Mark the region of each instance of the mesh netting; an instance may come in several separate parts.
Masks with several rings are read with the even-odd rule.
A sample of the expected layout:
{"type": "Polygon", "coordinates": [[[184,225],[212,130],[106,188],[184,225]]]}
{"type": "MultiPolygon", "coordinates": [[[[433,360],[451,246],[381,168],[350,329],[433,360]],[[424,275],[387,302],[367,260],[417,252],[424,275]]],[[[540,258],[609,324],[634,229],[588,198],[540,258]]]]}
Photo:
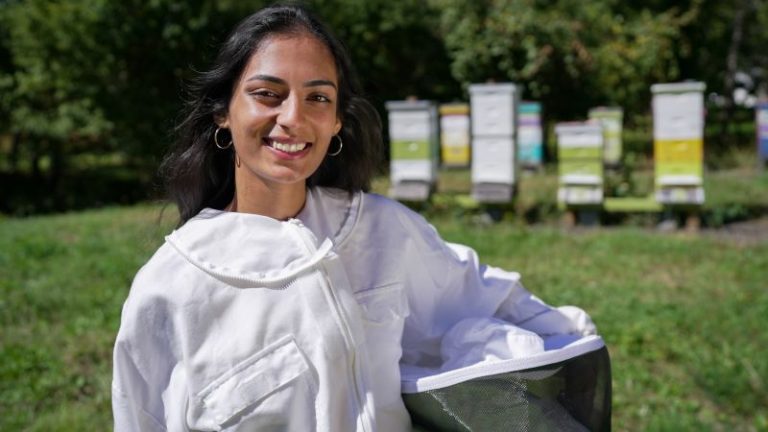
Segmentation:
{"type": "Polygon", "coordinates": [[[562,362],[533,369],[478,378],[440,389],[413,394],[404,394],[403,398],[412,418],[415,431],[459,431],[463,432],[530,431],[610,431],[611,403],[611,387],[610,362],[607,350],[604,346],[599,350],[562,362]]]}

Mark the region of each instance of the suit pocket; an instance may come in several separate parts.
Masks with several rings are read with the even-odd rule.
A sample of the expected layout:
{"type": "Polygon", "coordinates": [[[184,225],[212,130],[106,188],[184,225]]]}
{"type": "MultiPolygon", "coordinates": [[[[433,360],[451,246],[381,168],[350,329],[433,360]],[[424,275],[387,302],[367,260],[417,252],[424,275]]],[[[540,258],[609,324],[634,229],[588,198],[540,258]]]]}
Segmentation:
{"type": "Polygon", "coordinates": [[[292,336],[288,335],[282,338],[239,363],[205,387],[195,398],[197,415],[197,423],[206,430],[238,431],[242,430],[312,430],[316,427],[314,402],[317,391],[316,384],[310,365],[292,336]]]}
{"type": "Polygon", "coordinates": [[[390,284],[362,291],[355,293],[355,298],[358,304],[361,308],[363,317],[367,324],[376,326],[380,325],[384,325],[401,320],[408,316],[409,311],[406,297],[404,293],[404,287],[400,282],[390,284]]]}

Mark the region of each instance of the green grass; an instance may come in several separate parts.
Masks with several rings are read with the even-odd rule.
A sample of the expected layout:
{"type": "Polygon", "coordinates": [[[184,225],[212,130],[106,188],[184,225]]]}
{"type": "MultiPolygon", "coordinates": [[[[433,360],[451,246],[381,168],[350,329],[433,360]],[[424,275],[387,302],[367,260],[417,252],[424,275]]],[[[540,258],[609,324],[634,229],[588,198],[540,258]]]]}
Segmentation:
{"type": "Polygon", "coordinates": [[[0,430],[63,431],[111,429],[110,394],[111,368],[111,347],[118,327],[120,310],[135,272],[162,240],[162,234],[170,227],[171,217],[166,217],[167,222],[158,224],[158,207],[136,207],[23,219],[0,218],[0,384],[0,430]]]}
{"type": "MultiPolygon", "coordinates": [[[[476,247],[484,262],[522,272],[524,284],[551,304],[576,304],[590,312],[608,344],[612,356],[615,430],[768,430],[768,243],[733,243],[704,235],[664,234],[633,227],[564,232],[548,224],[533,228],[518,223],[478,224],[475,217],[432,209],[430,219],[446,239],[476,247]]],[[[0,430],[49,431],[109,430],[111,426],[110,393],[112,343],[119,324],[120,310],[135,272],[151,255],[174,223],[172,210],[160,222],[158,206],[138,206],[23,219],[0,218],[0,430]]]]}

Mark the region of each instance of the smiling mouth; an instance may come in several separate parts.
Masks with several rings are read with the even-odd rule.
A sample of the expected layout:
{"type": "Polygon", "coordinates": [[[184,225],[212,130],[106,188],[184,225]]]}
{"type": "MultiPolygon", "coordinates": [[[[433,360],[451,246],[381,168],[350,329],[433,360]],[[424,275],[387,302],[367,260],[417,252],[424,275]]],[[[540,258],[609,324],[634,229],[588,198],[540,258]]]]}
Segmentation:
{"type": "Polygon", "coordinates": [[[264,141],[266,145],[282,152],[289,153],[297,153],[302,151],[311,145],[305,142],[297,143],[291,143],[279,142],[265,137],[264,141]]]}

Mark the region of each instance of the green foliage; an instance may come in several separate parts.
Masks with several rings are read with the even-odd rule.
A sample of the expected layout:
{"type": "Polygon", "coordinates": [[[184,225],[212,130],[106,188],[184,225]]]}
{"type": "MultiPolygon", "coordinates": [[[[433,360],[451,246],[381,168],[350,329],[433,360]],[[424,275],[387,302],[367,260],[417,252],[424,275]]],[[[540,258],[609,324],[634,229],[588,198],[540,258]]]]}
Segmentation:
{"type": "Polygon", "coordinates": [[[683,78],[704,80],[707,84],[708,91],[723,93],[727,69],[726,61],[734,27],[734,17],[739,8],[745,8],[742,42],[738,48],[738,69],[750,73],[757,80],[756,87],[762,86],[762,92],[768,92],[768,55],[765,50],[768,40],[768,33],[764,30],[768,24],[768,3],[764,0],[742,0],[731,2],[711,2],[699,0],[691,0],[688,17],[681,28],[682,35],[676,53],[678,58],[683,78]]]}
{"type": "Polygon", "coordinates": [[[99,85],[105,90],[100,101],[115,126],[111,139],[130,155],[142,159],[156,161],[165,152],[172,137],[171,133],[183,99],[183,87],[196,69],[201,70],[205,68],[229,30],[248,12],[267,3],[266,1],[234,2],[218,2],[211,0],[178,1],[174,0],[156,0],[150,1],[130,0],[118,2],[109,2],[100,21],[100,32],[114,61],[108,77],[99,85]]]}
{"type": "Polygon", "coordinates": [[[87,148],[104,149],[103,137],[112,127],[97,99],[105,63],[93,62],[103,56],[103,45],[98,42],[96,25],[104,2],[97,0],[74,3],[30,0],[25,2],[11,2],[0,6],[0,27],[5,29],[0,42],[4,42],[5,59],[0,70],[0,121],[17,139],[24,137],[25,144],[13,159],[28,159],[36,175],[41,171],[41,158],[48,156],[51,180],[61,176],[66,164],[67,155],[87,148]]]}
{"type": "Polygon", "coordinates": [[[599,89],[608,104],[621,106],[633,115],[647,111],[650,98],[649,86],[654,83],[678,80],[679,75],[675,61],[675,41],[678,36],[678,17],[668,11],[657,15],[645,9],[630,20],[620,17],[607,16],[609,22],[605,23],[606,33],[594,40],[594,64],[591,71],[599,89]]]}
{"type": "Polygon", "coordinates": [[[1,41],[10,56],[0,73],[0,93],[3,99],[2,107],[9,119],[10,132],[24,137],[24,149],[45,146],[39,151],[70,155],[82,151],[118,151],[142,158],[156,158],[164,151],[173,119],[179,107],[181,81],[192,73],[189,65],[201,62],[210,52],[213,44],[243,13],[242,8],[210,1],[179,2],[171,0],[113,2],[101,0],[52,1],[46,0],[30,0],[0,5],[0,27],[7,29],[1,41]]]}
{"type": "MultiPolygon", "coordinates": [[[[67,154],[73,153],[81,146],[93,151],[95,143],[140,158],[156,159],[164,152],[175,117],[179,111],[183,84],[196,69],[204,69],[228,31],[245,15],[268,3],[264,1],[226,2],[203,0],[184,2],[169,0],[112,2],[101,0],[79,0],[67,2],[30,0],[8,3],[0,8],[0,22],[7,31],[0,32],[0,89],[3,112],[8,112],[10,132],[23,135],[25,140],[52,142],[67,154]],[[4,62],[3,50],[9,50],[4,62]]],[[[383,101],[413,94],[428,98],[450,98],[459,96],[459,89],[448,73],[448,60],[422,1],[395,2],[315,1],[314,9],[325,16],[347,41],[364,77],[366,87],[383,107],[383,101]]]]}
{"type": "MultiPolygon", "coordinates": [[[[466,98],[466,84],[490,80],[521,83],[524,97],[541,100],[546,123],[584,118],[589,108],[606,104],[623,106],[629,131],[626,142],[629,150],[650,153],[650,84],[657,82],[690,79],[705,81],[709,92],[723,92],[728,72],[725,58],[735,48],[737,69],[749,72],[768,93],[768,2],[764,0],[740,0],[736,2],[677,1],[481,0],[307,0],[308,4],[318,12],[347,44],[368,96],[383,115],[385,101],[414,96],[444,102],[466,98]],[[740,11],[745,11],[741,43],[733,49],[735,22],[740,11]]],[[[22,190],[1,198],[0,208],[5,209],[20,195],[38,195],[47,202],[28,205],[22,212],[72,208],[65,177],[79,175],[76,161],[85,154],[95,160],[111,157],[138,173],[153,173],[168,146],[184,98],[183,87],[195,70],[204,70],[229,30],[243,17],[269,2],[265,0],[234,1],[198,0],[125,0],[8,0],[0,2],[0,170],[13,175],[2,179],[12,185],[36,184],[47,193],[22,190]]],[[[719,150],[751,144],[754,135],[741,126],[753,120],[732,119],[738,127],[727,129],[714,124],[734,113],[709,105],[707,145],[719,150]]]]}
{"type": "Polygon", "coordinates": [[[450,61],[437,27],[437,14],[426,2],[419,0],[402,0],[398,1],[378,0],[361,1],[357,0],[318,0],[309,2],[317,13],[326,19],[329,25],[346,44],[366,91],[376,106],[382,110],[386,100],[402,100],[409,96],[416,96],[422,99],[432,99],[444,102],[462,98],[461,88],[450,74],[450,61]]]}
{"type": "Polygon", "coordinates": [[[489,80],[518,82],[525,86],[525,97],[543,101],[548,115],[562,119],[584,117],[588,108],[601,104],[614,104],[622,106],[631,114],[647,110],[650,83],[677,79],[674,48],[679,32],[679,17],[672,11],[654,13],[646,9],[623,15],[617,12],[619,2],[588,2],[569,0],[546,2],[531,0],[514,0],[483,2],[465,2],[458,0],[434,0],[433,4],[441,11],[441,26],[446,45],[451,55],[453,75],[464,84],[489,80]]]}
{"type": "Polygon", "coordinates": [[[754,167],[743,167],[734,169],[720,171],[706,174],[704,178],[705,183],[706,201],[704,205],[704,222],[711,226],[720,226],[726,223],[731,222],[752,219],[768,213],[768,171],[759,171],[754,167]]]}

